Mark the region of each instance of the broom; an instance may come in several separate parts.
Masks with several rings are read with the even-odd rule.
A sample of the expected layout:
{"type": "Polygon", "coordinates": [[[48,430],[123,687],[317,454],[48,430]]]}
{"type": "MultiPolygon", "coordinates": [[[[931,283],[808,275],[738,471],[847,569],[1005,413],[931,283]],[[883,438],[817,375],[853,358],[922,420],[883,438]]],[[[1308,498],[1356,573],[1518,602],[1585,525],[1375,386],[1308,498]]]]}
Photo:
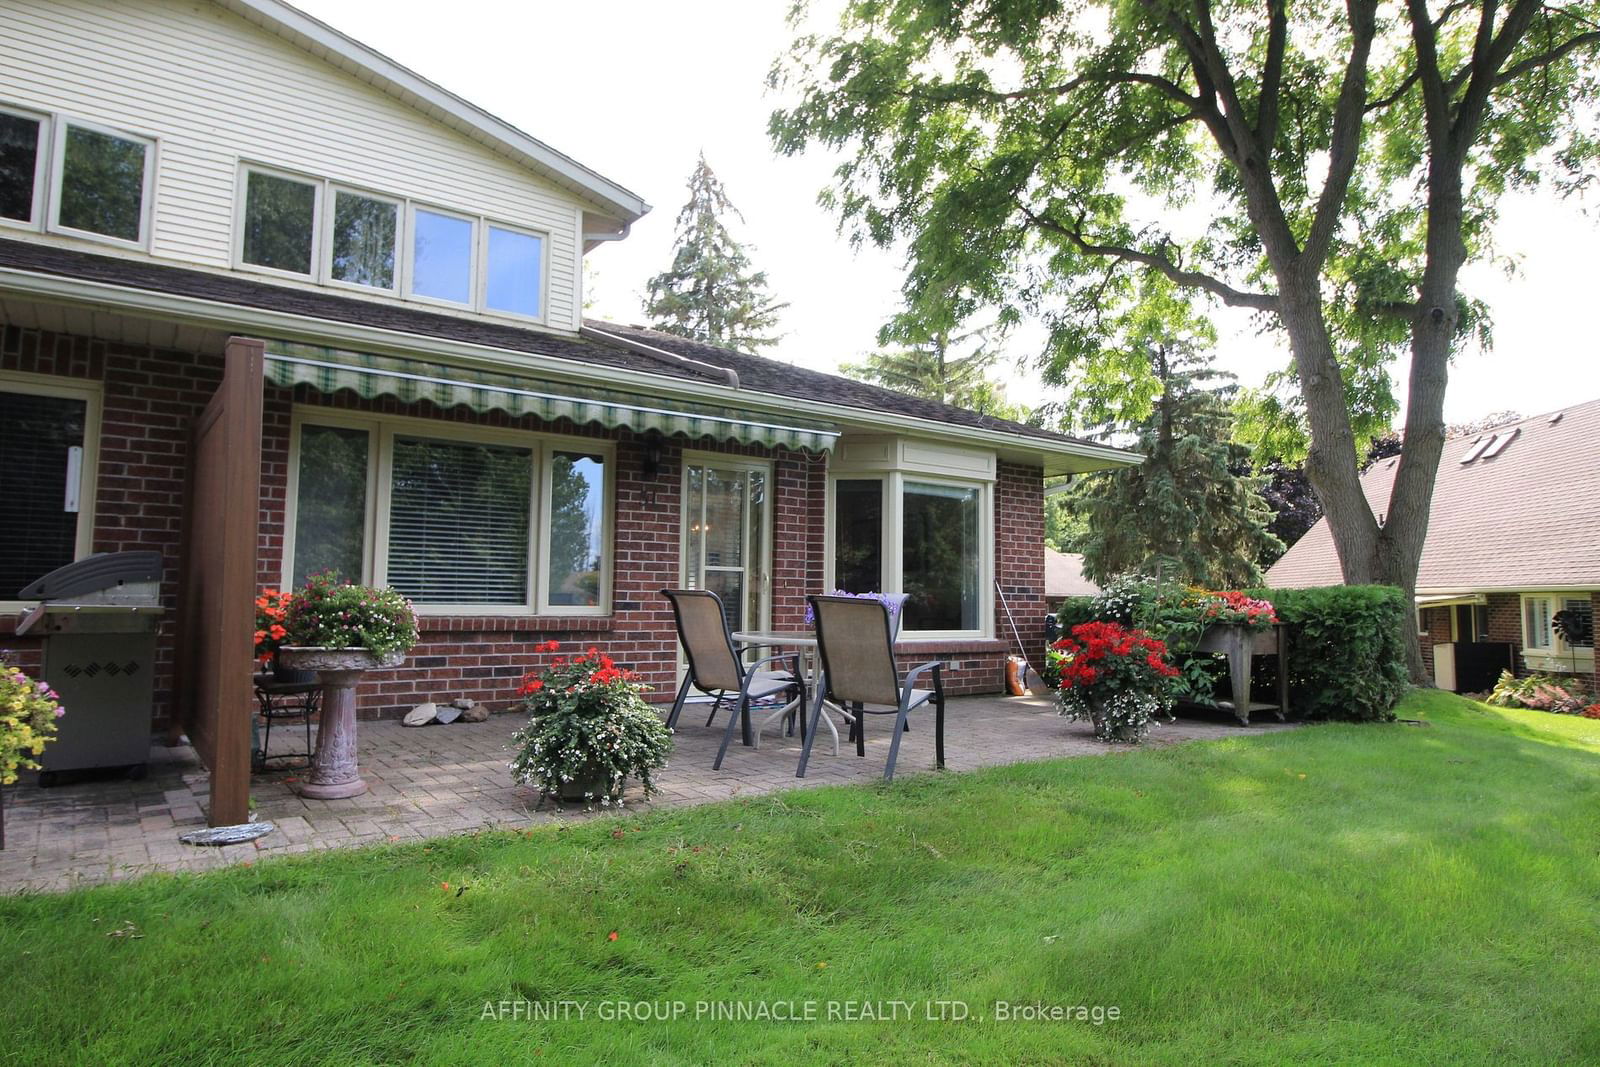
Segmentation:
{"type": "Polygon", "coordinates": [[[1026,647],[1022,640],[1005,595],[997,577],[994,584],[1018,648],[1022,662],[1021,680],[1024,691],[1028,689],[1028,674],[1031,672],[1039,677],[1042,684],[1044,679],[1038,672],[1032,669],[1026,653],[1026,647]]]}

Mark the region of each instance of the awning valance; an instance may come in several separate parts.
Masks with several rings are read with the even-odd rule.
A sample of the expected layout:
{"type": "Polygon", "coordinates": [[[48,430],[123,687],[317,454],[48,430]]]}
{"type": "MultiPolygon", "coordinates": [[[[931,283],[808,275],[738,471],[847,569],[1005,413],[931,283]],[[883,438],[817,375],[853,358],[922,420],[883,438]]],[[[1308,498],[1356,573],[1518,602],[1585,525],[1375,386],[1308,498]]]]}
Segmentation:
{"type": "Polygon", "coordinates": [[[646,397],[618,390],[547,381],[524,376],[283,341],[267,341],[265,355],[266,380],[280,386],[304,385],[326,394],[348,389],[367,399],[389,395],[404,403],[426,400],[441,408],[464,406],[478,412],[497,410],[513,416],[532,415],[546,420],[567,419],[579,425],[597,423],[608,428],[625,428],[638,432],[655,430],[664,434],[820,452],[831,451],[839,435],[831,425],[786,417],[780,423],[730,408],[646,397]]]}

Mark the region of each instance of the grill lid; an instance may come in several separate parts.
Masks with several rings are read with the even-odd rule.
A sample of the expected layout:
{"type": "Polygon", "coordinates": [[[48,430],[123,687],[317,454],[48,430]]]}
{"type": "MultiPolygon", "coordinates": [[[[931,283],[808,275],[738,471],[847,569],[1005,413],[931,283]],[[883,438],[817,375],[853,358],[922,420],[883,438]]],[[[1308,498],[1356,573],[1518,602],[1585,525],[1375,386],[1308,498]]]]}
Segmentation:
{"type": "Polygon", "coordinates": [[[36,580],[20,591],[18,598],[24,600],[61,600],[114,590],[130,585],[146,585],[145,589],[128,589],[129,597],[123,601],[144,600],[154,603],[158,600],[157,588],[162,574],[162,555],[155,551],[121,551],[95,554],[61,567],[36,580]]]}

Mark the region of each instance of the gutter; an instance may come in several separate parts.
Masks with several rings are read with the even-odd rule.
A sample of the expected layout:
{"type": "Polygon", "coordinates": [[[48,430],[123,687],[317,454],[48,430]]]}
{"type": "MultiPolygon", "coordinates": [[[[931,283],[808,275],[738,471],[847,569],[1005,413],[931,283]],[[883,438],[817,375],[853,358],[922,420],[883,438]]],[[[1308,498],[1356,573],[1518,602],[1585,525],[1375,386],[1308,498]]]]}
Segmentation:
{"type": "MultiPolygon", "coordinates": [[[[325,345],[333,341],[403,357],[426,356],[489,370],[526,373],[533,371],[559,381],[593,384],[592,367],[564,358],[351,323],[9,267],[0,267],[0,289],[57,302],[138,314],[164,321],[180,321],[232,334],[260,332],[272,337],[325,345]]],[[[717,404],[736,402],[757,409],[783,415],[801,407],[812,415],[883,430],[898,430],[948,440],[952,438],[994,448],[1076,458],[1105,463],[1109,467],[1141,464],[1145,457],[1108,446],[1059,441],[838,404],[741,391],[725,384],[692,381],[670,375],[633,371],[643,388],[658,396],[717,404]]],[[[229,273],[200,271],[228,278],[229,273]]],[[[712,368],[721,376],[727,368],[712,368]]]]}

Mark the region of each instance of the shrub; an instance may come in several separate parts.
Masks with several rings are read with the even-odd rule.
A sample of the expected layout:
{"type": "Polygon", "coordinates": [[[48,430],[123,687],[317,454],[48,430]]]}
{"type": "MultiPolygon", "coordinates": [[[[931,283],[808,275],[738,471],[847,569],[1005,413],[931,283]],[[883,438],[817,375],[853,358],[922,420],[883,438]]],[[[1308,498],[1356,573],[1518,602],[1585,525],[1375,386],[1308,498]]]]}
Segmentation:
{"type": "Polygon", "coordinates": [[[1500,707],[1517,707],[1563,714],[1580,714],[1585,712],[1589,699],[1579,679],[1570,676],[1536,675],[1518,678],[1509,671],[1503,671],[1486,702],[1500,707]]]}
{"type": "Polygon", "coordinates": [[[1296,590],[1254,590],[1250,594],[1270,601],[1288,629],[1290,704],[1297,716],[1310,720],[1392,721],[1393,710],[1410,683],[1405,663],[1403,627],[1411,624],[1412,609],[1401,589],[1385,586],[1331,586],[1296,590]]]}
{"type": "Polygon", "coordinates": [[[290,599],[283,624],[287,633],[281,645],[339,648],[364,648],[379,658],[409,651],[419,639],[416,618],[411,603],[395,589],[341,584],[334,573],[311,575],[303,588],[290,599]]]}
{"type": "Polygon", "coordinates": [[[44,747],[57,736],[57,719],[65,714],[56,693],[45,682],[36,682],[20,670],[0,663],[0,786],[16,783],[18,770],[39,769],[40,765],[33,757],[42,754],[44,747]]]}
{"type": "Polygon", "coordinates": [[[1099,740],[1139,742],[1147,735],[1149,719],[1172,708],[1172,682],[1180,673],[1166,661],[1166,644],[1142,631],[1114,623],[1090,622],[1074,626],[1070,636],[1053,643],[1049,654],[1061,677],[1058,695],[1060,713],[1070,719],[1092,721],[1099,740]]]}

